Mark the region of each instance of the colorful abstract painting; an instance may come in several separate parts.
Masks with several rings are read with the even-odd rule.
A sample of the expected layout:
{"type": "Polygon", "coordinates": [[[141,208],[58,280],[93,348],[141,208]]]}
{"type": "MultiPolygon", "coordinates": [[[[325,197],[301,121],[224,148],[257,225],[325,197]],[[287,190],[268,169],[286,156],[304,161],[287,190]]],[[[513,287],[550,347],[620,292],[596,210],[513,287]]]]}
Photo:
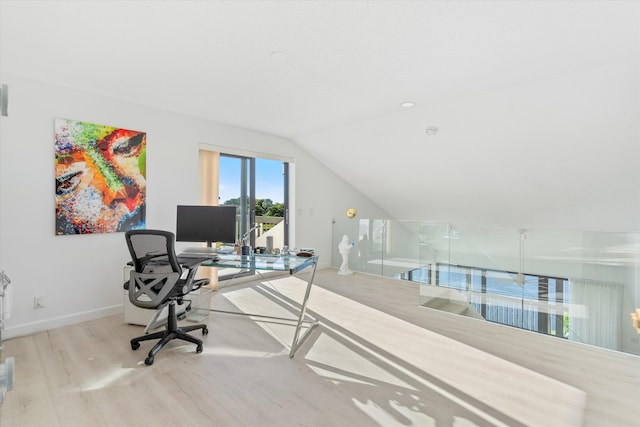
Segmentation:
{"type": "Polygon", "coordinates": [[[55,119],[56,223],[56,235],[107,233],[145,228],[146,178],[146,133],[65,119],[55,119]]]}

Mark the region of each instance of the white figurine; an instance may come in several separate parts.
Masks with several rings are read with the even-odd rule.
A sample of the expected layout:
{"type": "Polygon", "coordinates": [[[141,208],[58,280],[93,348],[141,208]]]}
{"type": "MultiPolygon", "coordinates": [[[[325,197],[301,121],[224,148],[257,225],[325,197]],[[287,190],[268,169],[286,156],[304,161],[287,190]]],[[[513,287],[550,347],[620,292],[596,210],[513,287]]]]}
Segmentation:
{"type": "Polygon", "coordinates": [[[338,272],[338,274],[343,275],[348,275],[353,273],[349,268],[348,261],[349,263],[349,256],[354,243],[349,243],[349,237],[345,234],[342,239],[338,246],[338,249],[342,257],[342,263],[338,272]]]}

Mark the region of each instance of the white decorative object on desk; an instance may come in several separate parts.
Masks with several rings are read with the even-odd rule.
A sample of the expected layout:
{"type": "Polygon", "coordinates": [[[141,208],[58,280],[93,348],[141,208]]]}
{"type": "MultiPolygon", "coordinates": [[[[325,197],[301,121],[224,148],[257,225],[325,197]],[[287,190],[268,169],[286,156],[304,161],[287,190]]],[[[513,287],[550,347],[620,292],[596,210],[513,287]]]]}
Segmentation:
{"type": "Polygon", "coordinates": [[[345,234],[342,239],[338,246],[338,249],[341,255],[342,259],[342,263],[338,272],[338,274],[343,275],[348,275],[353,273],[349,268],[349,257],[351,250],[354,245],[352,242],[349,242],[349,237],[345,234]]]}

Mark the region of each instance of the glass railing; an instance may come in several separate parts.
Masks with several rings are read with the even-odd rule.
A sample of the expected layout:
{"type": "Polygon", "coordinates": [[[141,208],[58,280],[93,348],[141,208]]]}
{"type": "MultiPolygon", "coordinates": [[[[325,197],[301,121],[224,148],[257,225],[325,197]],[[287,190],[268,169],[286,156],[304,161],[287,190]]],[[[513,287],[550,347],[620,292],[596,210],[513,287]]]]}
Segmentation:
{"type": "Polygon", "coordinates": [[[630,315],[640,307],[640,233],[625,233],[560,230],[528,230],[505,228],[479,228],[459,226],[448,223],[355,218],[334,221],[332,265],[338,268],[338,273],[363,272],[418,283],[417,301],[419,305],[519,328],[564,339],[640,355],[640,333],[633,325],[630,315]],[[345,246],[343,240],[349,243],[348,248],[341,251],[345,246]]]}

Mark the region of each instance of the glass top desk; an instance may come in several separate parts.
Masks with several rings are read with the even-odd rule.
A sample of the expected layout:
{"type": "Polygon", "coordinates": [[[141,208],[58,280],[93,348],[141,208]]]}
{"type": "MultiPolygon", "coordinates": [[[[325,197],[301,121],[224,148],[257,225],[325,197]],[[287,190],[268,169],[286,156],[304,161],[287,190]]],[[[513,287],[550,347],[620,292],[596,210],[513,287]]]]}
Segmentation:
{"type": "Polygon", "coordinates": [[[299,309],[298,318],[296,319],[285,318],[240,312],[235,312],[213,309],[209,309],[212,311],[225,313],[290,321],[296,322],[296,327],[289,355],[292,358],[297,350],[313,329],[318,325],[318,321],[314,319],[305,319],[306,315],[306,309],[317,266],[318,259],[317,255],[306,257],[291,255],[279,255],[257,254],[246,255],[228,254],[219,254],[217,259],[202,263],[201,266],[237,269],[241,271],[251,270],[260,273],[260,271],[274,271],[285,272],[291,275],[295,275],[299,272],[308,268],[312,268],[310,276],[307,282],[305,293],[299,309]],[[308,328],[301,336],[301,330],[304,323],[310,324],[308,328]]]}
{"type": "Polygon", "coordinates": [[[317,263],[317,256],[305,257],[290,255],[279,255],[257,254],[246,255],[228,254],[220,254],[217,260],[201,264],[202,266],[256,270],[278,271],[287,272],[294,274],[311,266],[315,267],[317,263]]]}

